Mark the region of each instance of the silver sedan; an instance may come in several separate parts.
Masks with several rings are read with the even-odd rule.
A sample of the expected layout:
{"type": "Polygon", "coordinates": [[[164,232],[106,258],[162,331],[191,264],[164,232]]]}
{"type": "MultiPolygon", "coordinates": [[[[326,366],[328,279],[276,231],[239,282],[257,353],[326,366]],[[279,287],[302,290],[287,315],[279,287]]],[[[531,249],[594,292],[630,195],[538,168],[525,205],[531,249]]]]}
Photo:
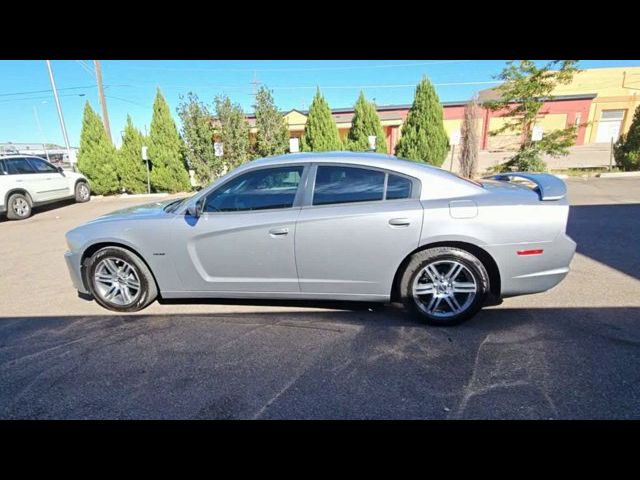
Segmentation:
{"type": "Polygon", "coordinates": [[[564,182],[553,175],[513,173],[475,183],[435,167],[380,154],[335,152],[292,154],[256,160],[241,166],[189,198],[143,205],[108,214],[71,230],[66,236],[69,250],[65,255],[72,281],[79,292],[93,296],[100,305],[115,311],[139,311],[158,298],[228,298],[356,300],[382,302],[399,301],[418,318],[430,324],[453,325],[474,315],[482,306],[499,303],[504,297],[542,292],[558,284],[567,275],[576,245],[565,233],[569,209],[564,182]]]}

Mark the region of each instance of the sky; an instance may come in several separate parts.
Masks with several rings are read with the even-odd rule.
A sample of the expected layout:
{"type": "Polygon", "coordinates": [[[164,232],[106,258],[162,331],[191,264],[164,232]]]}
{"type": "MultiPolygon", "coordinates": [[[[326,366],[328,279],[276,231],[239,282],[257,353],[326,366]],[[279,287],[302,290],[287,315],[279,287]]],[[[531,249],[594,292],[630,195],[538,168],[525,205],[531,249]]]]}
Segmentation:
{"type": "MultiPolygon", "coordinates": [[[[234,103],[239,103],[247,113],[252,111],[254,80],[272,89],[277,106],[282,110],[307,109],[318,85],[332,108],[352,107],[360,90],[379,105],[412,103],[416,83],[426,74],[434,84],[441,101],[465,101],[476,92],[497,85],[495,78],[506,64],[501,60],[272,60],[222,60],[218,61],[176,60],[101,60],[102,73],[113,141],[119,146],[128,113],[139,130],[148,131],[151,120],[153,100],[157,86],[163,92],[179,126],[176,110],[181,96],[194,91],[203,102],[211,105],[216,95],[227,94],[234,103]]],[[[45,60],[1,60],[0,65],[0,142],[64,144],[45,60]]],[[[92,60],[53,60],[52,66],[71,146],[79,146],[83,107],[87,100],[101,114],[92,60]]],[[[640,60],[587,60],[579,62],[579,68],[640,66],[640,60]]]]}

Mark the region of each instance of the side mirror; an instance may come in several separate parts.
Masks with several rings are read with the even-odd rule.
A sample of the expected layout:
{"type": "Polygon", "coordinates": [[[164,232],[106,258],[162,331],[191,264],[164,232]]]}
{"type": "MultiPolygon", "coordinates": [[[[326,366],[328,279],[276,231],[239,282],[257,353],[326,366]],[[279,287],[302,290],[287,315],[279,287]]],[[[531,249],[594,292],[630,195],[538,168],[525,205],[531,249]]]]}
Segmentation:
{"type": "Polygon", "coordinates": [[[198,218],[201,216],[203,209],[204,205],[204,201],[203,199],[199,199],[195,204],[196,205],[190,205],[187,209],[187,214],[193,217],[198,218]]]}
{"type": "Polygon", "coordinates": [[[65,176],[63,168],[61,166],[57,166],[56,168],[58,172],[59,173],[64,176],[65,176]]]}

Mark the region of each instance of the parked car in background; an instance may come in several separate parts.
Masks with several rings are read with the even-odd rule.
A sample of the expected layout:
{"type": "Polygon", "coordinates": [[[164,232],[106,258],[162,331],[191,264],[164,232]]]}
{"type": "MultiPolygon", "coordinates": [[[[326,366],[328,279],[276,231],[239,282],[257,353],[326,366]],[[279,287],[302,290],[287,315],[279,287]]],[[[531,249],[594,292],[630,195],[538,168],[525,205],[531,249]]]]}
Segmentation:
{"type": "Polygon", "coordinates": [[[0,213],[5,213],[9,220],[24,219],[31,216],[32,207],[67,199],[74,199],[78,202],[87,202],[90,198],[90,188],[88,180],[81,174],[64,170],[51,164],[40,157],[19,155],[0,156],[0,213]]]}
{"type": "Polygon", "coordinates": [[[565,233],[569,209],[564,181],[547,174],[512,174],[481,182],[470,181],[438,168],[385,155],[365,153],[335,152],[291,154],[261,159],[244,164],[191,197],[134,207],[104,215],[66,233],[69,250],[65,256],[73,283],[79,292],[92,295],[99,304],[114,311],[139,311],[160,296],[164,298],[249,298],[353,300],[384,302],[399,300],[420,319],[435,325],[453,325],[474,315],[483,305],[499,303],[503,297],[542,292],[558,284],[567,275],[576,245],[565,233]],[[509,181],[517,177],[529,181],[533,188],[509,181]]]}

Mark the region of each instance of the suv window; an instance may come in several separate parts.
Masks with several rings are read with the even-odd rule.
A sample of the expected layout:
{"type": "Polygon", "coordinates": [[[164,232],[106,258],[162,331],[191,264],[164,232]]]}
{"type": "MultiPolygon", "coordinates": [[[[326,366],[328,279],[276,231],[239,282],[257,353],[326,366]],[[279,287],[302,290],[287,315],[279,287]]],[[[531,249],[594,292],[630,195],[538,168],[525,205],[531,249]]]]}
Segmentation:
{"type": "Polygon", "coordinates": [[[407,178],[392,174],[389,173],[387,183],[386,200],[403,199],[410,198],[411,194],[412,186],[412,181],[407,178]]]}
{"type": "Polygon", "coordinates": [[[290,166],[255,170],[241,175],[218,188],[206,198],[203,212],[260,210],[265,209],[292,208],[304,167],[300,166],[290,166]]]}
{"type": "Polygon", "coordinates": [[[29,158],[28,161],[33,167],[37,173],[57,173],[57,170],[54,166],[43,160],[38,158],[29,158]]]}
{"type": "Polygon", "coordinates": [[[383,200],[385,173],[364,168],[337,166],[318,166],[313,195],[313,205],[374,201],[383,200]]]}
{"type": "Polygon", "coordinates": [[[36,173],[34,168],[29,163],[26,158],[8,158],[4,160],[9,175],[22,174],[29,174],[36,173]]]}

